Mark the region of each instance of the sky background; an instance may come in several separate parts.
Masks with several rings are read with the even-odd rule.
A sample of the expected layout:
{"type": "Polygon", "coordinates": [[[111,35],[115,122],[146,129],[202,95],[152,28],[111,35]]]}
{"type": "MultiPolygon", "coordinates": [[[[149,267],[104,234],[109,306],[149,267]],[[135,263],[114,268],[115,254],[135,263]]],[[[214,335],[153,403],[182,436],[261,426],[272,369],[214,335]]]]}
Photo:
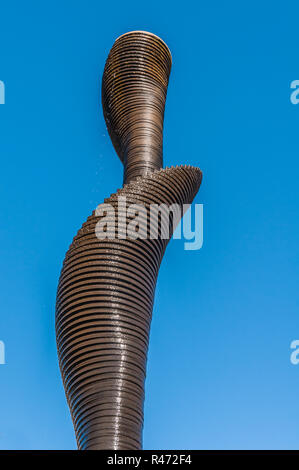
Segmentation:
{"type": "Polygon", "coordinates": [[[172,51],[173,65],[166,104],[164,142],[164,165],[189,164],[199,166],[203,172],[203,184],[194,202],[204,204],[204,245],[200,251],[184,251],[183,241],[171,240],[159,274],[151,333],[146,385],[144,449],[299,449],[299,367],[290,363],[290,341],[299,339],[298,292],[298,254],[299,107],[290,102],[290,83],[299,78],[298,41],[298,1],[200,1],[177,3],[173,1],[31,1],[0,1],[0,78],[6,85],[6,104],[0,106],[0,197],[1,219],[0,244],[0,340],[5,342],[6,364],[0,366],[0,449],[74,449],[76,445],[57,362],[54,326],[56,288],[63,259],[72,238],[93,209],[122,184],[122,165],[115,154],[106,129],[100,102],[100,84],[105,61],[115,39],[129,30],[147,30],[162,37],[172,51]]]}

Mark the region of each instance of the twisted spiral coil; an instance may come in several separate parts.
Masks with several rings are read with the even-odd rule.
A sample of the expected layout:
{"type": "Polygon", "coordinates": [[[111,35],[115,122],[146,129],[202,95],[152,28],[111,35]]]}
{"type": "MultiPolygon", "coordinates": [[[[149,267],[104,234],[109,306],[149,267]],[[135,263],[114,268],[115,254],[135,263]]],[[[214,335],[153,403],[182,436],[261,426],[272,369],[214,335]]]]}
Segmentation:
{"type": "Polygon", "coordinates": [[[162,238],[160,221],[157,239],[150,239],[148,221],[151,204],[179,205],[182,214],[184,205],[192,202],[200,186],[202,175],[200,169],[189,166],[182,166],[162,169],[162,137],[164,108],[171,58],[168,49],[160,39],[150,33],[134,32],[125,35],[116,41],[106,63],[103,80],[103,105],[108,129],[115,147],[124,165],[124,186],[103,202],[114,210],[104,218],[108,227],[111,220],[115,225],[114,237],[98,239],[98,224],[102,219],[97,210],[93,212],[76,235],[65,257],[58,285],[56,309],[56,334],[59,362],[65,390],[73,421],[79,449],[141,449],[142,443],[144,388],[148,344],[155,289],[160,264],[174,228],[171,219],[169,223],[169,237],[162,238]],[[139,234],[144,235],[137,239],[123,238],[132,217],[126,209],[132,204],[143,204],[145,212],[139,223],[139,234]],[[119,204],[120,196],[125,202],[125,218],[120,214],[119,204]]]}

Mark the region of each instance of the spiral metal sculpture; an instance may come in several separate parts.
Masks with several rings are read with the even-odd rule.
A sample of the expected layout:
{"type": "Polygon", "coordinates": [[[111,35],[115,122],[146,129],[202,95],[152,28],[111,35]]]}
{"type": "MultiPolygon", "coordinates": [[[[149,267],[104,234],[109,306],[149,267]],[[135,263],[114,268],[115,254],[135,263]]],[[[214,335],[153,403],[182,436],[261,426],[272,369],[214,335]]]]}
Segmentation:
{"type": "Polygon", "coordinates": [[[151,240],[147,220],[151,204],[163,205],[167,208],[175,203],[183,210],[183,205],[192,202],[200,186],[202,174],[198,168],[189,166],[163,168],[162,143],[164,109],[171,64],[171,54],[163,41],[151,33],[136,31],[124,35],[117,39],[110,52],[104,70],[102,85],[102,101],[105,119],[112,142],[124,166],[124,186],[104,201],[113,208],[116,221],[116,229],[113,238],[99,239],[97,235],[97,225],[101,218],[95,210],[75,236],[65,258],[58,285],[56,312],[56,332],[59,361],[65,390],[73,421],[79,449],[141,449],[142,443],[144,388],[148,344],[154,295],[159,268],[165,249],[174,229],[173,221],[169,221],[169,237],[161,237],[161,222],[159,218],[158,238],[151,240]],[[126,208],[137,203],[146,208],[139,224],[139,238],[126,238],[126,229],[133,217],[129,213],[124,217],[120,215],[119,202],[121,196],[126,208]]]}

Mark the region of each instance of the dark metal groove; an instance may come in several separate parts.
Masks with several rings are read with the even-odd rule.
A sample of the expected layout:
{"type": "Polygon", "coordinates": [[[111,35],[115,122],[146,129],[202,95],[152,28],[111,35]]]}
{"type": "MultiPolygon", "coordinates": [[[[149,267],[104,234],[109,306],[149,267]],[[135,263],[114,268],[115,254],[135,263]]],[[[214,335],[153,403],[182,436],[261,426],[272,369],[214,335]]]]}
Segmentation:
{"type": "Polygon", "coordinates": [[[118,200],[120,196],[126,198],[126,209],[131,204],[143,204],[147,213],[140,223],[139,231],[146,238],[128,239],[119,238],[131,220],[128,214],[121,225],[116,224],[115,238],[98,240],[96,233],[99,217],[95,211],[88,218],[73,240],[65,258],[58,285],[56,309],[56,333],[59,362],[65,389],[75,429],[79,449],[140,449],[142,445],[144,386],[148,343],[155,289],[160,264],[173,229],[171,224],[168,239],[161,238],[161,225],[157,239],[150,239],[147,224],[151,204],[178,204],[183,212],[183,205],[192,202],[200,186],[202,175],[198,168],[187,166],[162,168],[162,140],[164,107],[172,57],[165,43],[154,35],[144,32],[132,32],[117,39],[108,57],[104,72],[102,92],[104,113],[113,144],[124,165],[124,187],[103,201],[113,207],[117,221],[121,217],[118,211],[118,200]]]}

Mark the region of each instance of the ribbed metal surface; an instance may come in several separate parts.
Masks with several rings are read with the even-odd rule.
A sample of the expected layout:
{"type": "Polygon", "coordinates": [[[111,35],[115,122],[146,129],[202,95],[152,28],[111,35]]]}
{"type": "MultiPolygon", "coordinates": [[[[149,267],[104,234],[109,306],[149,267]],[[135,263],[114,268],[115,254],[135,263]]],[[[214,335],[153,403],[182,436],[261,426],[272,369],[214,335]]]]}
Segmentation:
{"type": "MultiPolygon", "coordinates": [[[[149,332],[155,287],[160,263],[168,240],[98,240],[96,236],[96,225],[100,218],[93,213],[79,231],[67,253],[59,282],[56,319],[57,339],[61,370],[71,412],[74,421],[79,448],[139,449],[141,445],[141,433],[143,422],[144,383],[149,332]]],[[[126,196],[126,204],[143,203],[148,208],[150,203],[181,204],[191,203],[200,185],[201,173],[197,168],[179,167],[157,171],[129,184],[105,201],[113,206],[118,217],[118,196],[126,196]]]]}
{"type": "MultiPolygon", "coordinates": [[[[139,62],[147,79],[140,79],[139,89],[133,88],[132,101],[136,93],[137,104],[143,91],[147,97],[145,101],[153,102],[155,98],[149,90],[148,84],[159,82],[162,75],[166,88],[168,77],[166,70],[170,70],[169,54],[164,43],[148,33],[130,33],[118,39],[109,57],[114,57],[115,64],[106,65],[104,76],[105,87],[109,88],[107,109],[113,118],[107,124],[113,136],[113,142],[126,166],[126,178],[130,181],[104,201],[113,207],[115,219],[115,233],[112,239],[99,240],[97,236],[99,217],[96,211],[88,218],[73,240],[65,258],[58,285],[56,312],[56,332],[59,361],[65,389],[74,424],[79,449],[140,449],[142,445],[144,386],[149,335],[156,282],[161,261],[169,239],[150,239],[148,222],[151,204],[179,205],[182,211],[183,204],[190,204],[198,191],[202,175],[198,168],[187,166],[157,169],[162,162],[162,143],[157,144],[156,135],[145,113],[137,127],[131,114],[134,110],[134,103],[118,108],[122,100],[114,87],[110,88],[111,73],[117,81],[119,75],[123,78],[127,62],[125,58],[127,51],[138,58],[134,68],[132,62],[128,61],[129,70],[137,71],[139,62]],[[125,198],[127,207],[132,204],[142,204],[146,210],[138,231],[143,235],[142,239],[121,238],[133,217],[127,214],[124,219],[119,211],[119,197],[125,198]],[[143,66],[147,60],[146,51],[156,46],[162,47],[160,71],[143,66]],[[128,136],[138,135],[137,140],[142,138],[142,128],[146,137],[144,146],[136,148],[128,136]],[[128,117],[124,132],[119,132],[128,112],[128,117]]],[[[120,88],[122,96],[126,96],[125,81],[120,88]]],[[[163,123],[164,104],[158,108],[163,123]]],[[[171,221],[169,238],[172,234],[171,221]]],[[[165,96],[159,100],[165,102],[165,96]]]]}
{"type": "Polygon", "coordinates": [[[123,35],[117,39],[110,52],[104,70],[102,85],[102,99],[104,114],[111,139],[116,150],[124,165],[124,181],[128,182],[140,175],[144,175],[163,166],[162,154],[163,150],[163,120],[168,81],[171,68],[171,54],[165,43],[154,34],[138,31],[123,35]]]}

